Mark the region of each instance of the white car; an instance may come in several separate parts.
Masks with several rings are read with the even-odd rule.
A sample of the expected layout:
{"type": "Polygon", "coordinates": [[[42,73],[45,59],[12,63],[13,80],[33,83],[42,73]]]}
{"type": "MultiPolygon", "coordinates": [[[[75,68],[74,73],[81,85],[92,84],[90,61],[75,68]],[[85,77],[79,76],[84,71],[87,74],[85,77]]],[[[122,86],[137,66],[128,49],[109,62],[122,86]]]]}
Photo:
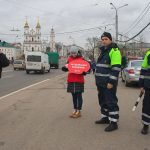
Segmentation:
{"type": "Polygon", "coordinates": [[[125,86],[129,86],[133,83],[138,83],[139,81],[141,66],[143,62],[143,60],[130,60],[127,65],[127,67],[122,70],[122,81],[125,82],[125,86]]]}
{"type": "Polygon", "coordinates": [[[29,74],[31,70],[32,71],[37,72],[41,72],[43,74],[46,72],[44,71],[50,72],[50,66],[49,62],[48,55],[42,52],[27,52],[25,57],[26,59],[26,73],[29,74]]]}

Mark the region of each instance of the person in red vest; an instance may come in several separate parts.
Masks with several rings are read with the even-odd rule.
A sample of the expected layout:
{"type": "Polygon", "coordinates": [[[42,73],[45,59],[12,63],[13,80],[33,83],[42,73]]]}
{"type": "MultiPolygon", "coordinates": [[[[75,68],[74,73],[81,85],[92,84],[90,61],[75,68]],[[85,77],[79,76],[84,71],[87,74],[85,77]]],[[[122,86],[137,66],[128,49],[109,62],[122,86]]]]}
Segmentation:
{"type": "MultiPolygon", "coordinates": [[[[86,75],[85,71],[84,73],[80,74],[68,73],[67,84],[68,82],[67,92],[68,92],[72,94],[73,102],[74,111],[71,113],[70,117],[73,118],[77,118],[81,117],[81,113],[83,101],[82,94],[84,91],[84,75],[86,75]]],[[[77,59],[79,60],[83,60],[83,58],[80,52],[79,53],[79,48],[76,46],[72,46],[70,50],[70,56],[68,57],[67,64],[68,64],[72,61],[73,61],[77,59]]],[[[63,68],[62,66],[62,71],[63,71],[67,72],[68,70],[68,69],[65,65],[63,68]]]]}

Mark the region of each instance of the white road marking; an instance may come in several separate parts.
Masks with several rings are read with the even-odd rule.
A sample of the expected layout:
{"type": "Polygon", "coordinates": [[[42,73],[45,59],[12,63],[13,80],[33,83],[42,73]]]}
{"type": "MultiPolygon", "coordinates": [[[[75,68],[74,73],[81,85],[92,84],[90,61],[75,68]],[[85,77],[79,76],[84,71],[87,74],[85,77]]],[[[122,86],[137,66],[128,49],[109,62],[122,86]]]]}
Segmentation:
{"type": "Polygon", "coordinates": [[[10,93],[1,97],[0,96],[0,100],[1,100],[5,98],[13,95],[20,92],[32,87],[33,87],[42,83],[55,79],[63,77],[65,74],[61,74],[61,75],[56,76],[53,78],[44,80],[36,83],[23,88],[16,91],[10,93]]]}
{"type": "Polygon", "coordinates": [[[2,71],[2,73],[13,72],[15,70],[5,70],[7,71],[2,71]]]}
{"type": "Polygon", "coordinates": [[[14,75],[8,75],[10,76],[5,76],[1,78],[1,80],[14,77],[14,75]]]}

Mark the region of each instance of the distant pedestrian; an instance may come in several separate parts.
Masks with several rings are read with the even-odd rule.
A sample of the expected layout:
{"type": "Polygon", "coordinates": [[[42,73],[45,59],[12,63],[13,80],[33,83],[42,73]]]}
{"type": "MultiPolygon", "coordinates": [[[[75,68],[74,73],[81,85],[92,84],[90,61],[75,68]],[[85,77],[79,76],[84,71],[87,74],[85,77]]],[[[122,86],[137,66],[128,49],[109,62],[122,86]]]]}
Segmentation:
{"type": "Polygon", "coordinates": [[[91,61],[91,67],[93,74],[95,73],[96,65],[96,63],[94,59],[91,61]]]}
{"type": "MultiPolygon", "coordinates": [[[[71,93],[72,95],[73,100],[73,104],[74,110],[70,116],[72,118],[77,118],[81,117],[81,113],[83,101],[82,94],[84,91],[84,75],[85,75],[87,74],[83,72],[83,74],[80,74],[68,73],[68,77],[67,81],[68,83],[67,92],[71,93]]],[[[83,60],[81,53],[79,51],[78,47],[74,46],[72,46],[70,50],[70,56],[68,58],[67,64],[68,64],[72,61],[77,60],[75,59],[82,60],[83,60]]],[[[65,65],[63,68],[62,66],[62,71],[63,71],[67,72],[68,70],[68,69],[65,65]]]]}
{"type": "Polygon", "coordinates": [[[2,72],[2,68],[9,66],[9,61],[6,56],[6,55],[2,53],[1,48],[0,51],[0,77],[1,79],[2,72]]]}

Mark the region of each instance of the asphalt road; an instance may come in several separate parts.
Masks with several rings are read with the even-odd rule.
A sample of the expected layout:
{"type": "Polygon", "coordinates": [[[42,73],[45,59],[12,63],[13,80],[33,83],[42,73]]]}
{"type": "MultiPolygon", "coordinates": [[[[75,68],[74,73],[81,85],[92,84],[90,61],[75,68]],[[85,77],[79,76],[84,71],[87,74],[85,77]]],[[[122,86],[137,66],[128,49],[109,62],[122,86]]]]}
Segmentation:
{"type": "Polygon", "coordinates": [[[109,133],[104,132],[105,125],[95,125],[94,121],[100,117],[97,96],[97,92],[96,88],[94,84],[94,79],[93,75],[89,75],[86,77],[85,92],[83,95],[84,99],[83,111],[82,112],[82,117],[78,119],[70,119],[69,115],[72,109],[72,104],[71,95],[66,93],[66,79],[64,75],[58,77],[54,77],[40,84],[31,87],[7,97],[0,99],[0,150],[78,150],[140,150],[150,150],[150,134],[145,136],[140,134],[141,126],[141,102],[135,112],[131,111],[133,105],[138,96],[139,92],[139,88],[137,87],[126,88],[123,83],[119,82],[118,94],[120,109],[120,113],[119,130],[109,133]]]}
{"type": "MultiPolygon", "coordinates": [[[[32,73],[28,75],[27,75],[25,71],[21,70],[18,70],[14,71],[12,66],[10,66],[8,67],[4,69],[3,68],[2,78],[0,80],[0,97],[15,91],[30,85],[47,79],[52,78],[58,75],[63,74],[63,71],[62,73],[61,69],[51,69],[50,73],[45,73],[44,75],[39,73],[32,73]]],[[[62,62],[61,61],[60,68],[61,68],[62,64],[62,62]]]]}

